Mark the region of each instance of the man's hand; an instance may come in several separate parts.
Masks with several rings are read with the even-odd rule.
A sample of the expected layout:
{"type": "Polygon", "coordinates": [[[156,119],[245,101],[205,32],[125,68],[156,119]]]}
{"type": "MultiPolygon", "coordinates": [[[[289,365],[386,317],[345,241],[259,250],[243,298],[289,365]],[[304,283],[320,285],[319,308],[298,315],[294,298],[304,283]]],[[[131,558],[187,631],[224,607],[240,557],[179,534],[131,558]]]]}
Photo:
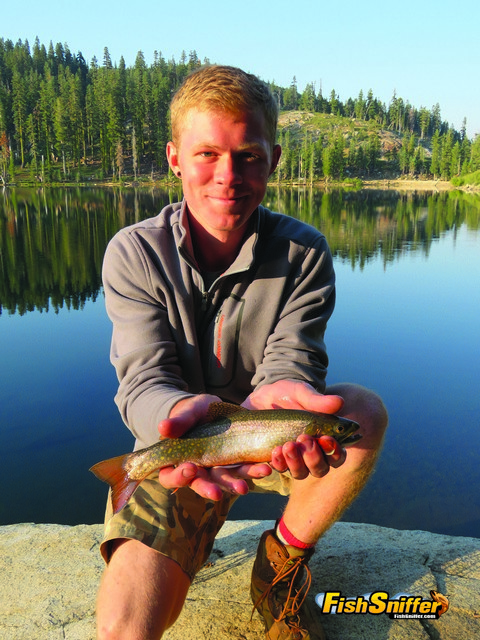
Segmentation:
{"type": "Polygon", "coordinates": [[[210,468],[197,467],[194,463],[183,463],[175,467],[167,467],[160,470],[159,475],[159,481],[166,489],[173,489],[188,486],[199,495],[206,499],[217,501],[221,499],[225,491],[235,495],[244,495],[248,493],[248,486],[246,480],[265,477],[273,473],[271,468],[267,463],[255,464],[243,464],[232,467],[221,466],[210,468]]]}
{"type": "Polygon", "coordinates": [[[274,409],[278,408],[291,409],[299,409],[316,412],[332,414],[339,412],[343,406],[343,400],[340,396],[332,395],[324,395],[318,392],[309,383],[293,380],[282,380],[271,384],[262,386],[250,394],[241,405],[248,409],[274,409]]]}
{"type": "MultiPolygon", "coordinates": [[[[345,461],[346,453],[333,437],[323,435],[318,440],[302,433],[295,442],[289,442],[273,450],[270,464],[244,464],[233,467],[217,467],[206,469],[189,462],[183,463],[175,467],[167,467],[160,470],[159,481],[166,489],[174,489],[187,486],[206,499],[221,500],[224,491],[239,495],[245,495],[248,491],[247,479],[265,477],[271,474],[272,468],[280,472],[289,471],[294,479],[303,479],[310,475],[320,478],[327,474],[331,467],[340,466],[345,461]]],[[[290,380],[284,380],[261,387],[248,396],[243,405],[246,409],[270,409],[281,408],[298,409],[326,413],[337,413],[343,407],[343,400],[340,396],[319,394],[309,383],[290,380]]],[[[216,395],[200,394],[180,401],[173,408],[168,419],[162,421],[158,427],[161,436],[172,438],[179,437],[196,425],[206,421],[210,403],[222,401],[216,395]]]]}
{"type": "MultiPolygon", "coordinates": [[[[321,436],[318,440],[302,433],[295,442],[287,442],[281,447],[276,447],[272,453],[271,466],[279,472],[289,471],[294,479],[303,479],[310,475],[320,478],[327,474],[330,468],[340,466],[346,460],[346,452],[335,439],[329,436],[321,436]]],[[[343,405],[343,400],[340,396],[319,394],[309,383],[290,380],[283,380],[269,385],[264,385],[250,394],[242,405],[247,409],[298,409],[331,414],[339,412],[343,405]]]]}
{"type": "MultiPolygon", "coordinates": [[[[239,495],[248,494],[248,486],[245,480],[252,478],[260,478],[270,475],[272,471],[268,464],[243,464],[233,467],[216,467],[209,469],[200,467],[187,461],[175,467],[165,467],[159,471],[159,481],[166,489],[174,489],[188,486],[204,498],[217,501],[221,499],[224,491],[239,495]]],[[[208,413],[208,407],[213,402],[218,402],[222,400],[216,396],[208,394],[200,394],[179,401],[173,408],[168,419],[161,421],[158,427],[161,436],[172,438],[180,437],[195,425],[206,421],[208,413]]]]}
{"type": "Polygon", "coordinates": [[[197,424],[207,421],[208,409],[211,403],[217,402],[221,402],[220,397],[209,394],[199,394],[181,400],[175,404],[170,412],[169,417],[159,423],[158,428],[161,437],[176,438],[180,437],[197,424]]]}

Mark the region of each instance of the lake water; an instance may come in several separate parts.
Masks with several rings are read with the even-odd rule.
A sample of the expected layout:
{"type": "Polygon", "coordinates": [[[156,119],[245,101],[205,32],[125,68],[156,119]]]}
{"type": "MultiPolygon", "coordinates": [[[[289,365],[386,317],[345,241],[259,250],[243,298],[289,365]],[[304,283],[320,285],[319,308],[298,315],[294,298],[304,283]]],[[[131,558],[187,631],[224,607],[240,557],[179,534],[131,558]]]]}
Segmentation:
{"type": "MultiPolygon", "coordinates": [[[[375,389],[383,398],[390,412],[390,424],[382,455],[373,478],[343,519],[405,529],[421,529],[442,533],[480,537],[480,463],[480,321],[480,196],[461,193],[403,194],[393,191],[329,192],[272,188],[267,192],[266,205],[298,217],[323,230],[334,253],[338,284],[338,303],[326,335],[330,361],[328,382],[354,381],[375,389]]],[[[100,277],[101,262],[106,243],[118,228],[157,213],[165,203],[178,200],[180,193],[149,190],[54,189],[30,190],[11,189],[0,192],[0,436],[2,491],[0,495],[0,525],[21,522],[93,523],[102,521],[106,489],[88,470],[95,461],[131,450],[134,441],[122,422],[113,401],[117,382],[108,358],[111,327],[104,308],[100,277]]],[[[231,518],[276,518],[283,500],[262,496],[249,496],[236,501],[231,518]]]]}

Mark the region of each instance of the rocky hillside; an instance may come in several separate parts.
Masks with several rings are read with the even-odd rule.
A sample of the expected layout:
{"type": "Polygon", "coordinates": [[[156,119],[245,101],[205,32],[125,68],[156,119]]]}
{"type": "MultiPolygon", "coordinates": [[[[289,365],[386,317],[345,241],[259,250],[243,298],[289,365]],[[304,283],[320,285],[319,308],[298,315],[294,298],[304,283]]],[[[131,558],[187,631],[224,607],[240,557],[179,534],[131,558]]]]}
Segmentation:
{"type": "MultiPolygon", "coordinates": [[[[279,122],[279,131],[289,132],[295,142],[301,143],[306,135],[310,135],[314,142],[323,137],[328,138],[341,132],[347,144],[353,138],[359,143],[366,140],[373,135],[380,136],[383,152],[394,149],[398,151],[402,145],[402,135],[382,128],[380,124],[373,120],[368,121],[327,114],[298,111],[286,111],[280,113],[279,122]]],[[[426,149],[431,149],[431,141],[426,139],[421,142],[426,149]]]]}

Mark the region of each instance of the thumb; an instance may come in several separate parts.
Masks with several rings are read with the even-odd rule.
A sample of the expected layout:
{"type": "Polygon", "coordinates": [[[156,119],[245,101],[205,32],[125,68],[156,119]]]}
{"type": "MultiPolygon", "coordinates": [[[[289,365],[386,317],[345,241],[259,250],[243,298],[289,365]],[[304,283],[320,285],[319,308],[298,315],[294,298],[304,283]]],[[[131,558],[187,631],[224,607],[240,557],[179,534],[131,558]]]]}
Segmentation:
{"type": "Polygon", "coordinates": [[[208,409],[211,403],[220,401],[219,397],[208,394],[201,394],[184,398],[176,403],[170,412],[169,418],[161,421],[158,426],[159,434],[164,437],[176,438],[181,436],[199,422],[205,421],[208,413],[208,409]]]}
{"type": "Polygon", "coordinates": [[[161,421],[158,425],[158,430],[162,438],[176,438],[180,437],[190,429],[193,425],[190,420],[188,420],[186,416],[178,416],[176,417],[168,418],[161,421]]]}

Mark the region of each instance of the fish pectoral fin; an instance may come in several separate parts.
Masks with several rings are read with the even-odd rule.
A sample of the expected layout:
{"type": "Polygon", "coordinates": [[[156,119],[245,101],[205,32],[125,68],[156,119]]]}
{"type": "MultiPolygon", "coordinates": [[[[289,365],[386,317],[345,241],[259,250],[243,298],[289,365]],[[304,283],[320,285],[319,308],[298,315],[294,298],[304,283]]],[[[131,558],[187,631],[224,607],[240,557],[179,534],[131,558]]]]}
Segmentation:
{"type": "Polygon", "coordinates": [[[214,402],[209,405],[207,413],[207,420],[210,421],[224,417],[227,417],[245,409],[239,405],[233,403],[221,402],[214,402]]]}
{"type": "Polygon", "coordinates": [[[115,514],[124,507],[140,483],[142,479],[131,479],[128,473],[124,468],[124,460],[130,454],[127,454],[99,462],[89,469],[96,477],[110,485],[111,489],[111,497],[113,510],[115,514]]]}

